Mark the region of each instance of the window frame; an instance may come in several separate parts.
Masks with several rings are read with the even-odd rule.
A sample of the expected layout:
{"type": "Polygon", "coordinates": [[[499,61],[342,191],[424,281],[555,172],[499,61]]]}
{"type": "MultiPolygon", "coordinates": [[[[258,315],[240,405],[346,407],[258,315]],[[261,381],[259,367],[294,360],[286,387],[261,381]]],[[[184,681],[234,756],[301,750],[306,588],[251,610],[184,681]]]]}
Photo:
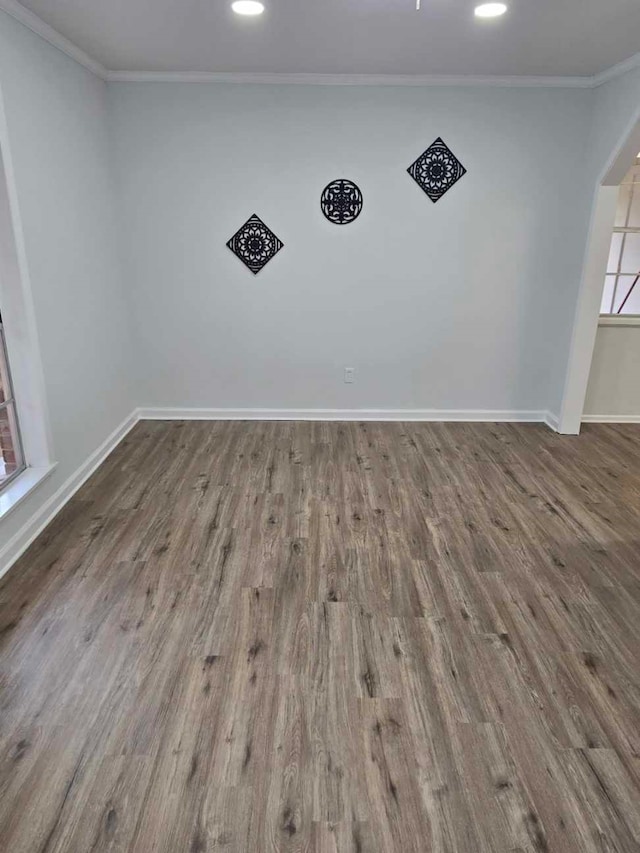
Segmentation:
{"type": "MultiPolygon", "coordinates": [[[[640,196],[640,154],[620,185],[620,195],[624,188],[629,188],[629,196],[627,201],[623,225],[614,225],[612,232],[610,255],[609,260],[613,251],[615,238],[617,234],[621,235],[620,245],[617,251],[617,265],[615,271],[610,272],[608,260],[602,303],[604,304],[605,295],[608,282],[613,279],[611,298],[607,300],[610,311],[603,311],[601,304],[600,319],[625,317],[629,318],[640,317],[640,314],[630,313],[619,313],[615,308],[621,282],[625,280],[627,284],[634,285],[640,292],[640,269],[636,272],[628,272],[621,270],[626,247],[628,235],[640,235],[640,227],[631,226],[630,221],[634,200],[640,196]]],[[[630,294],[631,289],[623,294],[623,303],[630,294]]]]}
{"type": "MultiPolygon", "coordinates": [[[[0,490],[0,530],[6,518],[12,513],[56,472],[53,437],[47,402],[45,380],[34,305],[17,189],[0,80],[0,301],[3,311],[6,347],[11,359],[12,385],[19,425],[24,467],[20,474],[7,479],[0,490]]],[[[2,561],[15,559],[19,550],[13,538],[6,547],[0,549],[0,575],[3,569],[2,561]]]]}
{"type": "Polygon", "coordinates": [[[28,468],[24,451],[24,445],[21,434],[19,416],[11,374],[11,369],[1,311],[0,313],[0,370],[6,381],[6,387],[3,387],[5,399],[0,402],[0,410],[8,413],[9,423],[13,422],[13,430],[10,426],[14,452],[19,463],[12,473],[0,482],[0,494],[19,476],[28,468]]]}

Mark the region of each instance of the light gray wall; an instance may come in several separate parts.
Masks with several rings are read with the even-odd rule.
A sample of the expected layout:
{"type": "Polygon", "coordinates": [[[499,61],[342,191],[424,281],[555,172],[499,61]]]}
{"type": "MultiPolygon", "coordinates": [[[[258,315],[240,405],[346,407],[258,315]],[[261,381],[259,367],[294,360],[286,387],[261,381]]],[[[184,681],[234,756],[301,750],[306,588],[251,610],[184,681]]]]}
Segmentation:
{"type": "Polygon", "coordinates": [[[139,402],[145,406],[487,410],[547,410],[563,367],[558,361],[567,347],[578,284],[586,224],[584,167],[593,93],[587,90],[270,87],[204,84],[116,84],[110,86],[121,231],[132,294],[143,377],[139,402]],[[408,166],[438,136],[442,136],[469,170],[468,175],[435,206],[405,173],[408,166]],[[286,248],[255,278],[224,245],[238,227],[255,212],[283,239],[286,248]],[[337,227],[324,220],[319,207],[320,190],[334,177],[352,177],[364,191],[365,211],[354,225],[337,227]],[[356,385],[343,384],[343,367],[356,367],[356,385]]]}
{"type": "Polygon", "coordinates": [[[600,326],[597,335],[585,407],[585,415],[601,417],[606,419],[619,417],[640,419],[640,326],[600,326]]]}
{"type": "Polygon", "coordinates": [[[0,11],[0,79],[4,100],[46,385],[55,459],[59,462],[56,473],[0,524],[0,546],[4,544],[132,411],[133,398],[129,375],[134,364],[121,268],[116,245],[114,197],[112,190],[107,124],[106,85],[83,68],[0,11]]]}

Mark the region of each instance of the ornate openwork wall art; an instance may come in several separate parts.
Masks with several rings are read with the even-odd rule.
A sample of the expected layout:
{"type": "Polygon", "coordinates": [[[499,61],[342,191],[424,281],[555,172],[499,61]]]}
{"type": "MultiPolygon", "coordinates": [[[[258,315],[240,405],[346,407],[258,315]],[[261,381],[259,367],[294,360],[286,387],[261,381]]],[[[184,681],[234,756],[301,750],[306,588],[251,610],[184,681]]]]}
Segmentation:
{"type": "Polygon", "coordinates": [[[363,196],[357,185],[348,179],[338,179],[331,182],[324,190],[321,197],[321,208],[326,218],[333,223],[341,225],[351,223],[360,215],[363,205],[363,196]]]}
{"type": "Polygon", "coordinates": [[[438,138],[408,169],[409,173],[435,204],[467,171],[447,146],[442,139],[438,138]]]}
{"type": "Polygon", "coordinates": [[[253,215],[238,231],[226,245],[255,275],[277,254],[284,245],[277,237],[262,221],[257,215],[253,215]]]}

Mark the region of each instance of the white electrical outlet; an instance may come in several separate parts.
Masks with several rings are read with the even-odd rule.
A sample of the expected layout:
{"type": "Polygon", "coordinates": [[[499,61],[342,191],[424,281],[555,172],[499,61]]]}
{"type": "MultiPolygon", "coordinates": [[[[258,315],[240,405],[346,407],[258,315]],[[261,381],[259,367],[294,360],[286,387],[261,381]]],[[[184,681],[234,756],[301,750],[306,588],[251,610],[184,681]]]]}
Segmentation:
{"type": "Polygon", "coordinates": [[[349,367],[344,368],[344,382],[347,384],[353,384],[355,381],[355,368],[349,367]]]}

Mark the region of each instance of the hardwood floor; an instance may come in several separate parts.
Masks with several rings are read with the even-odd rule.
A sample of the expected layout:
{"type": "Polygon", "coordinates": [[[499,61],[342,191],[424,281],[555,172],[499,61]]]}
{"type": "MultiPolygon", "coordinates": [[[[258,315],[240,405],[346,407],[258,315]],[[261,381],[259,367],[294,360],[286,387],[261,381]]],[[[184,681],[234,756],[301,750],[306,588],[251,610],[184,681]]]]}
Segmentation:
{"type": "Polygon", "coordinates": [[[560,437],[537,425],[141,422],[0,584],[0,850],[12,853],[123,851],[182,853],[294,851],[320,853],[614,853],[640,851],[640,429],[632,426],[587,426],[581,439],[560,437]]]}

